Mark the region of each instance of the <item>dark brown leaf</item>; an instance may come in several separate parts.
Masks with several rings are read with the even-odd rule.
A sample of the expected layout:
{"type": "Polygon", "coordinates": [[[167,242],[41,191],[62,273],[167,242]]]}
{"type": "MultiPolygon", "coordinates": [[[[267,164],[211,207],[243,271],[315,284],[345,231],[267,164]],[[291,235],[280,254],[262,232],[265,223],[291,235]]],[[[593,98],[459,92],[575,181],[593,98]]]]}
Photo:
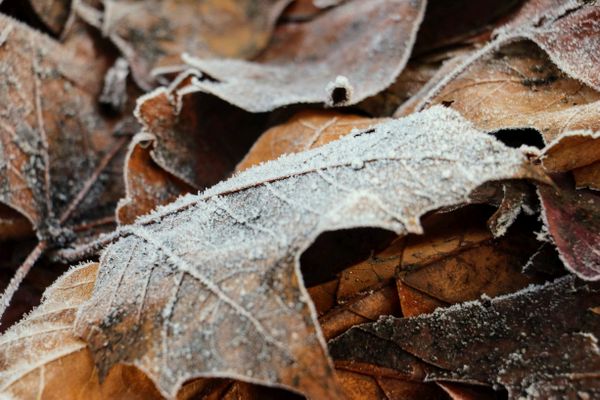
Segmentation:
{"type": "Polygon", "coordinates": [[[542,204],[542,216],[548,231],[552,238],[567,269],[583,279],[590,280],[600,280],[600,197],[598,193],[586,190],[575,190],[567,179],[556,178],[557,187],[543,186],[539,187],[539,192],[542,204]]]}
{"type": "Polygon", "coordinates": [[[533,286],[511,295],[485,300],[466,303],[445,309],[441,309],[429,315],[405,319],[383,318],[375,323],[352,328],[347,335],[359,330],[392,342],[425,361],[447,371],[439,370],[429,374],[428,379],[505,386],[511,399],[556,396],[562,398],[575,398],[579,396],[595,397],[599,395],[595,387],[587,383],[585,379],[598,376],[600,369],[600,355],[597,344],[597,338],[600,333],[600,316],[589,309],[600,305],[600,290],[597,285],[587,284],[577,281],[572,275],[543,286],[533,286]]]}

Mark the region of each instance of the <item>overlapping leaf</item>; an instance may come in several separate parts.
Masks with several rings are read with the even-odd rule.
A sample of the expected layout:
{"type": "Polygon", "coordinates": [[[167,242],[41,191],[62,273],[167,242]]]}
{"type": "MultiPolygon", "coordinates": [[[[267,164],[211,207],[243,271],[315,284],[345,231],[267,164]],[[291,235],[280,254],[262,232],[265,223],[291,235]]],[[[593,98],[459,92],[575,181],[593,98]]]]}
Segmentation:
{"type": "Polygon", "coordinates": [[[600,357],[597,347],[599,316],[593,309],[599,306],[600,298],[597,284],[583,283],[569,276],[542,286],[533,286],[511,295],[467,303],[439,310],[429,315],[405,319],[383,318],[377,322],[352,328],[344,335],[353,335],[355,331],[362,331],[393,342],[414,355],[443,370],[430,373],[428,379],[493,385],[499,384],[507,387],[511,400],[523,397],[535,399],[554,396],[567,398],[584,397],[593,398],[598,395],[597,379],[600,369],[600,357]]]}
{"type": "Polygon", "coordinates": [[[112,135],[114,123],[100,115],[91,87],[99,86],[86,73],[88,60],[77,57],[49,38],[7,17],[0,16],[0,29],[3,39],[0,54],[4,79],[0,84],[1,97],[0,138],[0,201],[19,212],[29,220],[41,238],[49,238],[57,235],[55,230],[69,218],[78,215],[72,204],[78,205],[79,217],[86,210],[86,219],[106,211],[121,195],[121,178],[118,170],[105,175],[98,181],[102,160],[109,160],[124,142],[112,135]],[[77,199],[78,194],[93,189],[89,196],[77,199]]]}
{"type": "Polygon", "coordinates": [[[468,202],[468,195],[473,189],[490,180],[540,177],[523,154],[473,130],[459,115],[442,107],[406,119],[380,124],[372,130],[360,132],[319,148],[255,167],[196,196],[188,196],[122,229],[122,238],[106,250],[93,297],[80,313],[76,328],[92,349],[101,375],[106,375],[112,366],[121,362],[134,364],[150,376],[162,393],[173,397],[183,382],[197,376],[229,376],[272,385],[281,385],[321,398],[338,396],[336,386],[311,303],[298,273],[298,256],[322,231],[361,226],[383,227],[399,233],[420,232],[419,218],[424,213],[442,206],[468,202]],[[427,176],[427,183],[418,178],[427,176]]]}
{"type": "Polygon", "coordinates": [[[87,22],[100,29],[103,35],[111,39],[127,59],[138,84],[145,89],[150,88],[154,81],[152,69],[180,63],[181,54],[187,52],[203,57],[237,57],[245,58],[255,55],[266,45],[276,20],[290,0],[246,0],[242,1],[222,0],[187,0],[183,1],[165,0],[140,1],[136,0],[102,0],[103,12],[80,1],[76,7],[78,14],[87,22]]]}
{"type": "Polygon", "coordinates": [[[323,103],[331,105],[341,105],[354,104],[381,91],[391,84],[400,73],[408,60],[425,7],[425,0],[379,0],[367,1],[347,1],[304,24],[288,24],[278,27],[268,48],[252,62],[229,60],[208,60],[204,58],[186,57],[187,63],[211,79],[196,80],[195,86],[198,90],[213,94],[239,107],[252,112],[270,111],[276,108],[295,103],[323,103]]]}

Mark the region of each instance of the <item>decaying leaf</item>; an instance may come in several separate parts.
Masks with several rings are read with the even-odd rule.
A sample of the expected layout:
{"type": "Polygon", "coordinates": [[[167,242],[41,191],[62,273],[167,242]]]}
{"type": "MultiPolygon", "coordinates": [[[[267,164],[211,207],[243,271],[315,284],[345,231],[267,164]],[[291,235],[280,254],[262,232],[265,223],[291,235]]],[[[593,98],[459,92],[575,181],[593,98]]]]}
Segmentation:
{"type": "Polygon", "coordinates": [[[555,244],[566,268],[581,278],[588,280],[600,280],[600,194],[587,190],[575,190],[567,179],[560,179],[555,177],[556,187],[542,187],[538,189],[542,205],[542,214],[545,225],[555,244]]]}
{"type": "Polygon", "coordinates": [[[101,376],[106,376],[111,367],[121,362],[135,365],[148,375],[163,394],[172,397],[186,380],[200,376],[227,376],[248,381],[291,388],[317,398],[337,397],[338,393],[312,304],[299,276],[298,257],[324,231],[363,226],[381,227],[398,233],[421,232],[419,218],[426,212],[443,206],[467,202],[469,193],[484,182],[512,178],[543,178],[519,150],[508,148],[493,138],[479,133],[455,112],[440,107],[400,120],[387,122],[312,150],[283,157],[250,169],[196,196],[189,195],[120,230],[121,238],[104,252],[94,295],[78,316],[77,331],[90,345],[101,376]]]}
{"type": "Polygon", "coordinates": [[[323,103],[334,106],[354,104],[381,91],[391,84],[400,73],[408,60],[425,7],[425,0],[378,0],[368,1],[354,0],[347,1],[304,24],[286,24],[278,27],[270,44],[253,62],[233,60],[208,60],[204,58],[185,57],[187,64],[211,78],[194,81],[197,90],[213,94],[239,107],[252,112],[269,111],[286,105],[298,103],[323,103]]]}
{"type": "Polygon", "coordinates": [[[148,213],[153,210],[159,205],[167,204],[183,194],[194,192],[193,187],[177,178],[160,167],[151,157],[151,148],[155,137],[145,133],[140,133],[133,138],[126,160],[125,173],[126,197],[119,202],[117,212],[118,223],[127,224],[134,222],[137,217],[148,213]]]}
{"type": "Polygon", "coordinates": [[[182,53],[188,52],[204,58],[222,57],[246,58],[257,54],[267,43],[276,20],[290,0],[245,0],[241,1],[227,0],[152,0],[148,1],[130,0],[102,0],[103,11],[98,10],[80,1],[76,7],[79,15],[87,22],[101,30],[103,35],[111,39],[129,62],[136,81],[143,89],[150,89],[154,80],[152,73],[153,69],[181,63],[180,58],[182,53]]]}
{"type": "Polygon", "coordinates": [[[349,399],[396,399],[400,400],[419,399],[438,399],[444,397],[439,388],[431,384],[422,383],[427,372],[431,372],[434,368],[427,365],[402,349],[394,343],[358,329],[354,329],[328,342],[328,347],[331,355],[334,360],[337,374],[344,387],[349,399]]]}
{"type": "Polygon", "coordinates": [[[85,76],[87,60],[76,57],[51,39],[7,17],[0,16],[0,31],[5,39],[0,49],[4,79],[1,83],[0,150],[0,201],[19,212],[30,221],[41,239],[51,239],[58,235],[57,229],[72,217],[81,218],[86,211],[85,218],[103,216],[121,195],[122,185],[120,171],[104,171],[109,162],[124,144],[123,140],[113,136],[113,123],[100,115],[92,93],[88,92],[90,78],[85,76]]]}
{"type": "Polygon", "coordinates": [[[599,395],[597,386],[588,384],[590,379],[598,379],[600,371],[600,355],[597,344],[600,324],[599,315],[590,310],[600,303],[599,285],[577,281],[572,275],[542,286],[533,286],[511,295],[465,303],[436,311],[432,314],[409,318],[382,318],[376,323],[362,325],[351,329],[338,340],[359,330],[392,342],[425,361],[442,369],[429,374],[427,379],[503,386],[507,388],[511,399],[556,397],[561,398],[593,398],[599,395]]]}

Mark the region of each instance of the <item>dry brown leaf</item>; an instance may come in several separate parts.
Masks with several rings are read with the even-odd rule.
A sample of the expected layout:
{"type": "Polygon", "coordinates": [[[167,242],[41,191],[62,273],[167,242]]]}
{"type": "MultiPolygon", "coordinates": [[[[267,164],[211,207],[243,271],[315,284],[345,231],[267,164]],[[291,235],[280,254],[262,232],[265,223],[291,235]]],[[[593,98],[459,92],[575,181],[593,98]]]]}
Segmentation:
{"type": "Polygon", "coordinates": [[[131,0],[102,0],[103,12],[80,1],[75,6],[78,13],[85,21],[99,29],[103,36],[110,38],[130,64],[136,82],[144,89],[149,90],[154,83],[153,69],[181,63],[180,58],[182,53],[191,53],[204,58],[224,57],[245,58],[254,56],[267,44],[276,20],[290,0],[201,0],[151,0],[147,1],[131,0]]]}
{"type": "Polygon", "coordinates": [[[3,75],[8,78],[0,85],[2,116],[0,120],[0,166],[4,172],[0,175],[0,201],[18,211],[29,220],[41,239],[53,239],[61,233],[57,230],[67,222],[105,216],[121,195],[122,188],[120,171],[104,171],[125,140],[113,137],[113,123],[100,115],[93,93],[88,92],[92,78],[85,76],[88,60],[79,58],[49,38],[7,17],[0,16],[0,31],[5,39],[0,49],[3,75]]]}
{"type": "Polygon", "coordinates": [[[278,27],[268,48],[252,62],[233,60],[207,60],[203,58],[185,57],[187,64],[210,77],[210,79],[196,80],[194,85],[198,90],[213,94],[239,107],[252,112],[270,111],[286,105],[298,103],[323,103],[334,106],[354,104],[381,91],[394,82],[408,60],[425,7],[425,0],[352,0],[344,3],[303,24],[286,24],[278,27]]]}
{"type": "Polygon", "coordinates": [[[440,307],[444,307],[450,305],[413,288],[403,283],[400,278],[396,281],[402,314],[406,317],[414,316],[431,313],[436,309],[440,307]]]}
{"type": "Polygon", "coordinates": [[[345,391],[350,399],[397,399],[401,400],[418,399],[439,399],[445,397],[439,388],[434,385],[421,383],[427,373],[433,369],[403,350],[392,342],[355,328],[350,332],[328,342],[330,352],[335,361],[336,373],[344,385],[345,391]]]}
{"type": "Polygon", "coordinates": [[[443,302],[452,304],[476,299],[483,295],[494,297],[499,295],[513,292],[535,282],[533,278],[523,274],[521,270],[531,256],[539,246],[532,234],[514,233],[505,238],[486,242],[468,249],[462,249],[455,254],[437,261],[401,272],[399,278],[403,283],[428,295],[443,302]]]}
{"type": "Polygon", "coordinates": [[[299,275],[298,257],[322,232],[361,226],[381,227],[398,233],[421,232],[419,218],[427,211],[467,201],[470,192],[487,181],[518,178],[543,178],[520,151],[505,146],[492,137],[476,132],[456,112],[440,107],[400,120],[387,122],[302,153],[289,155],[247,170],[197,196],[189,195],[119,230],[121,238],[104,252],[94,294],[79,316],[76,330],[88,342],[102,377],[117,363],[133,364],[145,372],[164,395],[173,396],[184,382],[198,376],[222,376],[271,385],[280,385],[320,398],[337,397],[338,392],[311,301],[299,275]],[[418,178],[427,176],[427,184],[418,178]]]}
{"type": "Polygon", "coordinates": [[[70,0],[28,0],[33,10],[49,29],[53,34],[58,35],[62,32],[70,13],[70,0]]]}
{"type": "Polygon", "coordinates": [[[505,386],[508,390],[510,399],[527,398],[596,398],[599,394],[597,385],[590,384],[589,379],[598,379],[600,364],[596,338],[600,335],[600,317],[589,309],[598,306],[600,300],[598,284],[581,283],[571,275],[542,286],[533,286],[511,295],[480,301],[466,303],[437,311],[429,315],[404,319],[384,318],[373,324],[366,324],[351,329],[340,338],[359,330],[378,337],[382,340],[391,341],[403,349],[432,364],[446,370],[433,371],[428,374],[428,379],[505,386]]]}
{"type": "Polygon", "coordinates": [[[166,204],[174,200],[182,194],[194,192],[193,187],[173,176],[156,164],[151,157],[151,148],[154,137],[144,133],[140,133],[133,138],[126,160],[125,172],[126,198],[120,201],[117,210],[117,219],[120,224],[132,224],[138,216],[146,214],[153,210],[159,205],[166,204]]]}
{"type": "Polygon", "coordinates": [[[584,167],[578,168],[572,171],[574,176],[577,188],[587,188],[595,190],[600,191],[600,161],[584,167]]]}
{"type": "Polygon", "coordinates": [[[181,195],[199,190],[216,183],[230,174],[239,160],[245,155],[253,140],[264,128],[267,116],[250,114],[229,105],[211,96],[199,94],[193,95],[180,93],[189,81],[189,77],[185,77],[180,81],[176,81],[170,88],[160,88],[140,98],[135,114],[143,129],[134,140],[126,161],[126,198],[121,202],[118,214],[120,223],[130,223],[137,217],[171,201],[181,195]]]}
{"type": "Polygon", "coordinates": [[[113,371],[101,386],[96,374],[91,355],[84,342],[73,335],[72,330],[78,307],[91,296],[93,285],[97,274],[98,264],[92,263],[71,269],[46,290],[42,304],[25,318],[0,337],[0,394],[12,398],[79,399],[161,399],[153,384],[138,371],[133,368],[121,366],[113,371]]]}
{"type": "Polygon", "coordinates": [[[575,190],[569,180],[555,177],[556,187],[549,187],[541,186],[538,190],[542,205],[542,217],[546,228],[558,250],[565,267],[579,277],[586,280],[600,280],[600,194],[587,190],[575,190]]]}
{"type": "Polygon", "coordinates": [[[320,327],[326,340],[330,339],[344,332],[353,326],[363,323],[375,321],[380,315],[393,315],[400,316],[400,311],[398,294],[395,288],[390,284],[379,289],[375,289],[368,293],[363,295],[359,295],[352,299],[331,310],[319,318],[320,327]]]}
{"type": "MultiPolygon", "coordinates": [[[[541,50],[531,43],[522,42],[508,45],[476,62],[446,85],[443,90],[431,100],[431,104],[447,104],[475,123],[478,128],[488,131],[496,131],[504,129],[534,128],[541,132],[546,142],[550,142],[562,132],[578,129],[600,130],[600,93],[565,75],[558,70],[541,50]]],[[[398,112],[407,113],[411,108],[403,108],[398,112]]],[[[454,61],[450,66],[456,67],[460,62],[454,61]]],[[[446,75],[450,72],[445,70],[446,75]]]]}
{"type": "Polygon", "coordinates": [[[589,187],[600,191],[600,170],[600,131],[594,133],[590,131],[573,131],[562,134],[553,141],[543,150],[541,159],[544,167],[549,173],[556,173],[573,171],[577,188],[589,187]]]}
{"type": "Polygon", "coordinates": [[[305,110],[297,113],[284,123],[276,126],[263,133],[236,168],[238,172],[260,163],[275,159],[282,155],[299,152],[323,145],[350,133],[354,129],[362,130],[385,120],[369,118],[327,110],[305,110]]]}

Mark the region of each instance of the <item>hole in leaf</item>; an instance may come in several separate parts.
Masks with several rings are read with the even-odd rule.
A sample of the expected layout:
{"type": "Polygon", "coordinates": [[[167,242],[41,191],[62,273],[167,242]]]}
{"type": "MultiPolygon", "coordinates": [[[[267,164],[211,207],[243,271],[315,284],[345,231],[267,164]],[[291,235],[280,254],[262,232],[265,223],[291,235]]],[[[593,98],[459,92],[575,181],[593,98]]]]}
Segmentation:
{"type": "Polygon", "coordinates": [[[381,250],[396,236],[393,232],[377,228],[359,228],[326,232],[319,236],[311,246],[302,254],[300,259],[302,272],[306,286],[310,287],[331,280],[337,273],[353,264],[366,259],[374,252],[381,250]]]}
{"type": "Polygon", "coordinates": [[[542,149],[545,145],[542,136],[536,129],[530,128],[524,129],[503,129],[492,133],[492,135],[509,147],[518,148],[523,145],[531,146],[542,149]]]}

